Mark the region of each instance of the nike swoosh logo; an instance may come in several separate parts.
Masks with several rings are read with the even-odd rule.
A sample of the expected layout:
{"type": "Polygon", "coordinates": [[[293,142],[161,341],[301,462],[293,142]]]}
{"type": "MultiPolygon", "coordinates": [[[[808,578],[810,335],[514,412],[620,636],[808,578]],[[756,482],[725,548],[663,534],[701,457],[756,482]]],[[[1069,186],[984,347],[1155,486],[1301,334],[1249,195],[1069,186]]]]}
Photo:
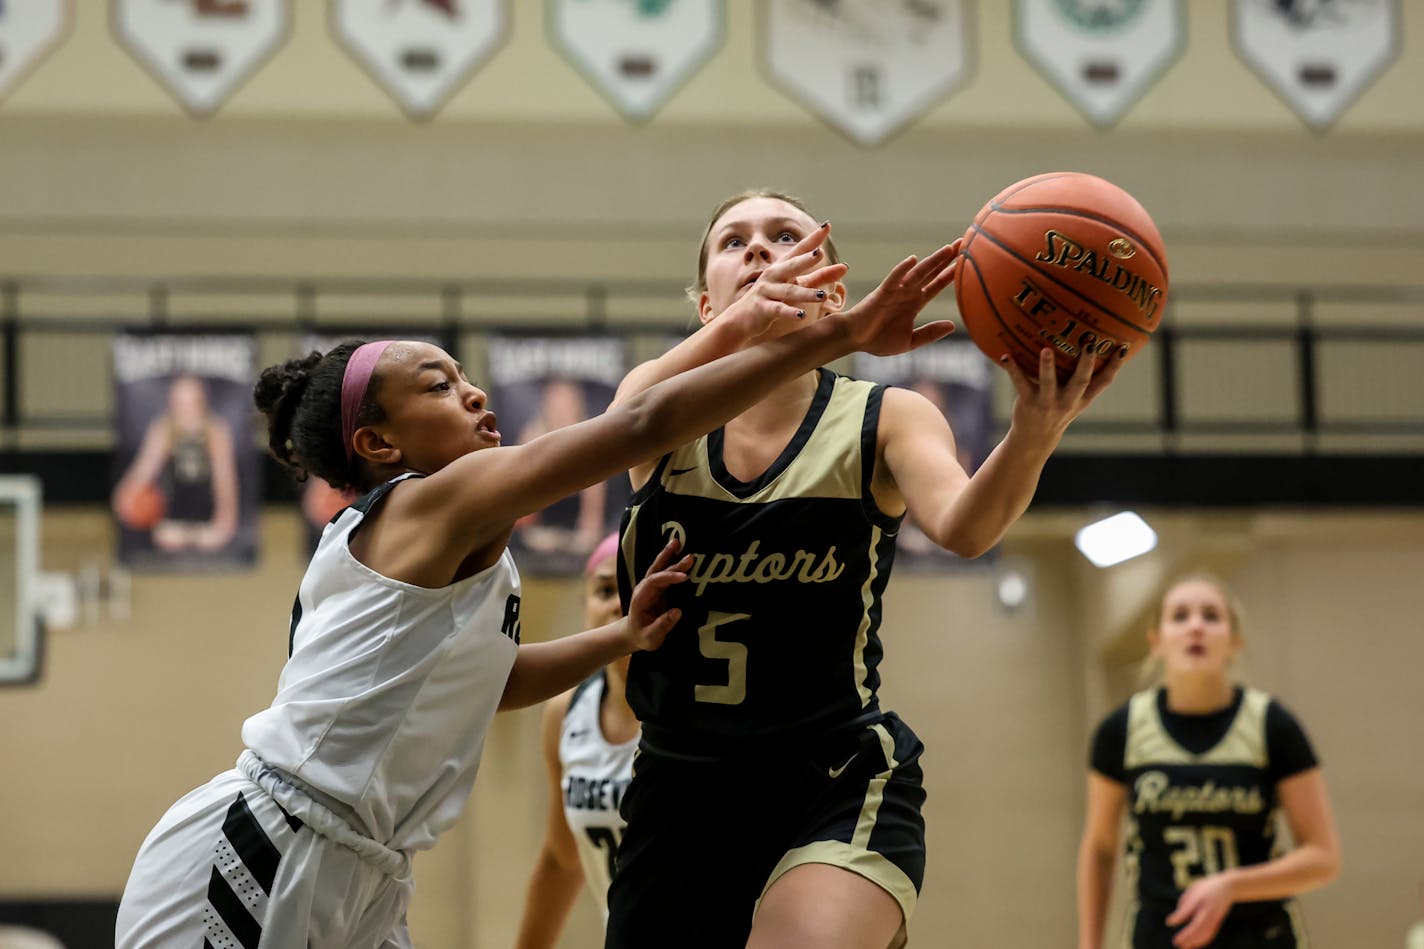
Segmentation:
{"type": "Polygon", "coordinates": [[[858,751],[844,762],[840,767],[836,768],[828,769],[829,778],[835,779],[839,777],[850,764],[858,755],[858,751]]]}
{"type": "Polygon", "coordinates": [[[676,477],[696,470],[697,466],[692,466],[684,468],[669,470],[667,475],[670,477],[676,477]]]}

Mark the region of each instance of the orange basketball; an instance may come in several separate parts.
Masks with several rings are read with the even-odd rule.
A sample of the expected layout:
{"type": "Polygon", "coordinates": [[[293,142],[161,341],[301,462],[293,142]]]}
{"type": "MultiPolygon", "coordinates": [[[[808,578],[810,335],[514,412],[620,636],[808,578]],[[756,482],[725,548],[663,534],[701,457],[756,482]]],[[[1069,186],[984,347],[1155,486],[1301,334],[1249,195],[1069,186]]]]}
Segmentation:
{"type": "Polygon", "coordinates": [[[125,491],[115,500],[115,513],[122,524],[132,530],[149,531],[162,520],[166,512],[166,498],[156,485],[149,483],[125,491]]]}
{"type": "Polygon", "coordinates": [[[1142,349],[1160,323],[1167,297],[1168,271],[1161,235],[1145,209],[1126,191],[1099,177],[1072,171],[1038,175],[1012,184],[983,207],[966,233],[956,283],[956,297],[962,321],[979,348],[995,361],[1006,353],[1036,379],[1039,353],[1045,346],[1054,349],[1060,380],[1068,378],[1085,348],[1096,352],[1099,367],[1124,346],[1129,359],[1142,349]]]}

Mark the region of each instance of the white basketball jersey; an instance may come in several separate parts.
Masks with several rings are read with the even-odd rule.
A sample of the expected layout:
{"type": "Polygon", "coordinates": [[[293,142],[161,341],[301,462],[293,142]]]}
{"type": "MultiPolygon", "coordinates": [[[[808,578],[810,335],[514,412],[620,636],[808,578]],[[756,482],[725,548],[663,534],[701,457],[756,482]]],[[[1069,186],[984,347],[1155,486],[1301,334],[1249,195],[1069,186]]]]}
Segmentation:
{"type": "Polygon", "coordinates": [[[580,860],[589,889],[607,917],[607,891],[611,881],[614,856],[626,825],[619,815],[619,806],[632,774],[632,765],[638,742],[637,736],[623,744],[610,744],[604,736],[600,724],[600,710],[607,683],[605,674],[601,671],[578,686],[563,721],[559,743],[565,818],[576,842],[580,860]]]}
{"type": "Polygon", "coordinates": [[[409,475],[385,484],[339,514],[325,530],[302,581],[293,611],[290,657],[281,674],[272,707],[248,719],[242,727],[243,742],[265,762],[348,810],[355,829],[396,850],[425,849],[458,818],[470,793],[486,735],[518,650],[520,579],[509,551],[481,573],[435,590],[389,579],[356,560],[347,543],[374,505],[409,475]]]}

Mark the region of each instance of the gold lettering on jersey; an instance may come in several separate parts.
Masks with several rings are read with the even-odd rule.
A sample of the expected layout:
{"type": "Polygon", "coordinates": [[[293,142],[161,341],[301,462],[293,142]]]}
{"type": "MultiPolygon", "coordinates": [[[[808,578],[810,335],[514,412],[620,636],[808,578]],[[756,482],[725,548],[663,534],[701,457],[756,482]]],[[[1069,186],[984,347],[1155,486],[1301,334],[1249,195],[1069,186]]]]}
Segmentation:
{"type": "Polygon", "coordinates": [[[1258,787],[1220,786],[1209,780],[1200,785],[1173,785],[1170,778],[1162,771],[1148,771],[1139,776],[1135,784],[1136,800],[1133,813],[1169,813],[1178,821],[1187,813],[1217,813],[1228,811],[1244,814],[1257,814],[1266,807],[1258,787]]]}
{"type": "Polygon", "coordinates": [[[835,559],[835,546],[831,546],[820,558],[814,551],[796,550],[789,559],[779,552],[761,556],[758,552],[760,541],[752,541],[743,553],[696,554],[688,576],[696,590],[696,595],[701,596],[708,585],[720,583],[753,583],[762,584],[793,580],[799,583],[824,583],[833,581],[842,575],[846,566],[835,559]]]}

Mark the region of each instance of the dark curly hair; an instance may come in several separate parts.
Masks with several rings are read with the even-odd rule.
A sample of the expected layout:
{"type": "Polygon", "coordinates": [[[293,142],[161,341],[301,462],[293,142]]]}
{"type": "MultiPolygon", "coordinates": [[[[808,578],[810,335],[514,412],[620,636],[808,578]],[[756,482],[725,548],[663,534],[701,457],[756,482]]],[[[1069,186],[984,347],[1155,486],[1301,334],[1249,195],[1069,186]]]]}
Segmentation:
{"type": "MultiPolygon", "coordinates": [[[[338,490],[368,488],[371,471],[360,455],[347,460],[341,432],[341,389],[347,362],[364,341],[354,340],[341,343],[324,354],[316,351],[263,370],[253,392],[257,408],[268,418],[269,450],[278,461],[295,471],[300,481],[313,473],[338,490]]],[[[376,400],[381,380],[379,373],[373,373],[357,415],[356,426],[379,424],[386,416],[376,400]]]]}

